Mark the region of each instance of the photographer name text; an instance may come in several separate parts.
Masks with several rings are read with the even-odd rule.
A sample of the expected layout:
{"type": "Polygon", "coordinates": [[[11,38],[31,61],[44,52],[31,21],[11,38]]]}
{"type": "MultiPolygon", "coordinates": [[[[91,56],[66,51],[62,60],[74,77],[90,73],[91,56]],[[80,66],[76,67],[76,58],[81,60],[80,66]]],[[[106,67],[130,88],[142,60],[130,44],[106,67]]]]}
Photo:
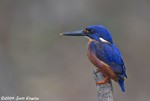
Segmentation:
{"type": "Polygon", "coordinates": [[[1,100],[4,101],[38,101],[39,99],[39,97],[34,97],[28,96],[24,97],[20,96],[13,97],[15,96],[1,96],[1,100]]]}

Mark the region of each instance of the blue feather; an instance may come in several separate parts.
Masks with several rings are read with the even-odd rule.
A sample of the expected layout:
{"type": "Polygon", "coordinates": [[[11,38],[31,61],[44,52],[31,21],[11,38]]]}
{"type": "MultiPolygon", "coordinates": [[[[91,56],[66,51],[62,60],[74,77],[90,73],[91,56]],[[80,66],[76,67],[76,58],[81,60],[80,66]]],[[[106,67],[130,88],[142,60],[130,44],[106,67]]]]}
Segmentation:
{"type": "Polygon", "coordinates": [[[114,72],[118,73],[122,75],[123,74],[125,74],[125,68],[124,63],[122,57],[123,56],[120,56],[118,49],[112,44],[108,44],[99,42],[95,42],[94,44],[96,52],[95,55],[96,53],[97,58],[98,58],[102,61],[110,66],[114,72]]]}
{"type": "Polygon", "coordinates": [[[122,91],[125,92],[124,81],[125,80],[119,79],[118,82],[120,86],[122,91]]]}

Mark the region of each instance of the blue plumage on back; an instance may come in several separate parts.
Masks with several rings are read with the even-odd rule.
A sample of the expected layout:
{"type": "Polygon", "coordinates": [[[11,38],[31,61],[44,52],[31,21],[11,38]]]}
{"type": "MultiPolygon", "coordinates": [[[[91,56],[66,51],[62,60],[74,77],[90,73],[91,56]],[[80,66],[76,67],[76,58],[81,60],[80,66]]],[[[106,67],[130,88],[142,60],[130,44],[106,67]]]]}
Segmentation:
{"type": "Polygon", "coordinates": [[[102,61],[109,65],[110,65],[114,72],[123,73],[124,70],[123,67],[124,64],[121,57],[118,53],[113,50],[115,50],[115,46],[114,48],[112,44],[99,43],[95,43],[96,56],[102,61]]]}

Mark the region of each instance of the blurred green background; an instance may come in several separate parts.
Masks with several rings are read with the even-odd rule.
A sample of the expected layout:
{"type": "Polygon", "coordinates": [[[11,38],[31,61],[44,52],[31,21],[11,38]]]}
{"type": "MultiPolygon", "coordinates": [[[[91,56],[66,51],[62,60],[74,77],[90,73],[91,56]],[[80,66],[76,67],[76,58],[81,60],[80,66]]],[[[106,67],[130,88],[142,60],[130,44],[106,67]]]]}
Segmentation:
{"type": "Polygon", "coordinates": [[[94,79],[92,77],[92,72],[94,67],[89,61],[86,55],[86,47],[87,39],[80,37],[67,37],[59,36],[60,32],[72,31],[82,29],[86,26],[90,25],[99,24],[106,26],[112,34],[114,41],[121,51],[124,58],[127,69],[128,78],[125,82],[126,88],[126,92],[122,93],[119,86],[113,81],[115,101],[150,101],[150,95],[150,55],[149,56],[150,48],[150,0],[76,0],[1,0],[0,3],[0,96],[24,96],[39,97],[41,101],[98,101],[95,83],[94,79]]]}

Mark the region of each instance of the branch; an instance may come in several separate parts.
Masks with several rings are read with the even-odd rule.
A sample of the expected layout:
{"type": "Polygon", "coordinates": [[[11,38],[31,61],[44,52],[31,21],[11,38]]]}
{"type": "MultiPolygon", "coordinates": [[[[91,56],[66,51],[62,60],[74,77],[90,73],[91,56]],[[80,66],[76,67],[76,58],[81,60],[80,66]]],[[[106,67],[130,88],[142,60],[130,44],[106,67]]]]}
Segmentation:
{"type": "MultiPolygon", "coordinates": [[[[111,80],[110,82],[106,84],[96,85],[98,95],[99,101],[114,101],[113,98],[113,90],[111,80]]],[[[95,82],[96,82],[100,81],[104,79],[104,76],[101,72],[97,73],[95,72],[98,70],[94,70],[93,72],[93,76],[95,80],[95,82]]]]}

